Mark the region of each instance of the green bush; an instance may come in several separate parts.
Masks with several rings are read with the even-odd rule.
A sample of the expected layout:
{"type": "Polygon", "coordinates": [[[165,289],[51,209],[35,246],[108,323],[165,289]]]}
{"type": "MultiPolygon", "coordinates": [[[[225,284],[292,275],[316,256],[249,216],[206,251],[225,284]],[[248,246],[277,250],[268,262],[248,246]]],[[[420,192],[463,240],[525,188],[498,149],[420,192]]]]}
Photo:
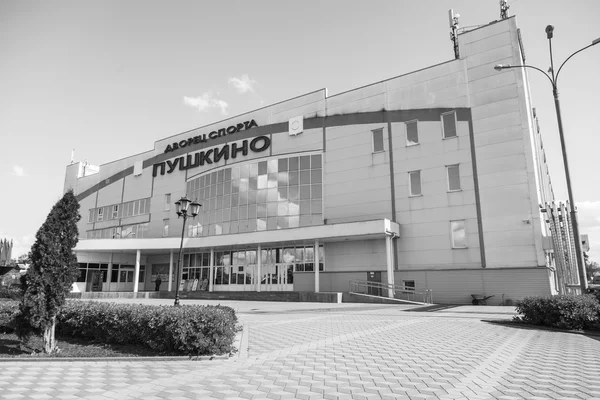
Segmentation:
{"type": "Polygon", "coordinates": [[[597,300],[600,304],[600,289],[596,288],[594,289],[588,288],[587,290],[587,294],[593,295],[597,300]]]}
{"type": "Polygon", "coordinates": [[[516,311],[521,315],[514,318],[517,321],[535,325],[539,325],[571,330],[600,330],[600,304],[593,295],[586,294],[584,295],[561,295],[546,297],[527,297],[522,300],[517,302],[516,311]]]}
{"type": "Polygon", "coordinates": [[[12,332],[15,328],[15,318],[19,310],[18,302],[14,301],[0,301],[0,332],[12,332]]]}
{"type": "Polygon", "coordinates": [[[21,293],[20,289],[17,287],[7,287],[3,286],[1,287],[0,288],[0,299],[20,300],[22,296],[21,293]]]}
{"type": "Polygon", "coordinates": [[[179,307],[119,304],[94,302],[69,301],[62,309],[57,318],[57,334],[89,339],[104,343],[144,345],[159,352],[174,352],[187,355],[227,354],[235,351],[233,344],[237,330],[237,318],[233,309],[223,306],[183,306],[179,307]]]}

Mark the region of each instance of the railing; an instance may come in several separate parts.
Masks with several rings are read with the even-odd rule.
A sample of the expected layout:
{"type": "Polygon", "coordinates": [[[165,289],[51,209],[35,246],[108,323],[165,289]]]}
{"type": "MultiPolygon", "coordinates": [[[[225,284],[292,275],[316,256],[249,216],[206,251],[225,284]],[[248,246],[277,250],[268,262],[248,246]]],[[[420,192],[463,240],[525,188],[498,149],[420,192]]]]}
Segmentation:
{"type": "Polygon", "coordinates": [[[433,304],[433,294],[431,289],[424,289],[421,291],[417,291],[411,288],[379,282],[356,280],[349,280],[350,289],[350,293],[371,295],[380,297],[389,298],[389,290],[391,289],[394,298],[396,299],[429,304],[433,304]]]}

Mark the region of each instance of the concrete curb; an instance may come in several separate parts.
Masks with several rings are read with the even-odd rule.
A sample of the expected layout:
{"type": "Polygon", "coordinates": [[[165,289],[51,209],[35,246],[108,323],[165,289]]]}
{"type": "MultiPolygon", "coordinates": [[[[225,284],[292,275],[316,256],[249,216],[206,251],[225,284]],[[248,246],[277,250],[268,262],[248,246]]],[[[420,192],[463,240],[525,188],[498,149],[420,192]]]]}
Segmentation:
{"type": "Polygon", "coordinates": [[[490,323],[503,326],[512,327],[519,329],[535,330],[539,330],[565,333],[582,335],[587,336],[600,337],[600,331],[591,331],[569,330],[539,325],[528,324],[510,320],[482,320],[482,322],[490,323]]]}
{"type": "Polygon", "coordinates": [[[51,362],[128,362],[151,361],[201,361],[222,360],[226,360],[231,357],[228,355],[217,355],[215,356],[200,356],[196,357],[184,356],[166,356],[162,357],[158,356],[148,357],[74,357],[70,358],[66,357],[39,357],[21,358],[17,357],[11,358],[0,358],[0,364],[5,363],[28,363],[51,362]]]}

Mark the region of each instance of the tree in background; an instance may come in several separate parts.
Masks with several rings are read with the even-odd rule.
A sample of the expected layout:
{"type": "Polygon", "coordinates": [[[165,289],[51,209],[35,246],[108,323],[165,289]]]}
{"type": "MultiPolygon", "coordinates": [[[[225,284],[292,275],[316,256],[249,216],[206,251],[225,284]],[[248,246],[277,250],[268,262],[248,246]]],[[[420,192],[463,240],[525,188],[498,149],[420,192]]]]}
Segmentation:
{"type": "Polygon", "coordinates": [[[81,217],[79,213],[79,203],[70,189],[53,207],[44,223],[36,234],[36,240],[32,247],[30,254],[31,264],[27,273],[21,277],[21,288],[23,297],[19,308],[20,312],[17,318],[17,333],[25,343],[31,335],[43,333],[45,353],[51,353],[57,350],[55,335],[56,316],[66,301],[66,295],[71,291],[73,283],[78,275],[78,265],[76,256],[73,250],[78,242],[78,234],[77,223],[81,217]]]}
{"type": "Polygon", "coordinates": [[[589,256],[588,254],[584,252],[584,262],[586,269],[586,276],[589,282],[592,278],[597,275],[600,275],[600,264],[594,261],[590,261],[589,256]]]}
{"type": "Polygon", "coordinates": [[[5,240],[0,239],[0,265],[9,265],[11,260],[12,254],[13,243],[12,239],[9,243],[8,239],[3,239],[5,240]]]}

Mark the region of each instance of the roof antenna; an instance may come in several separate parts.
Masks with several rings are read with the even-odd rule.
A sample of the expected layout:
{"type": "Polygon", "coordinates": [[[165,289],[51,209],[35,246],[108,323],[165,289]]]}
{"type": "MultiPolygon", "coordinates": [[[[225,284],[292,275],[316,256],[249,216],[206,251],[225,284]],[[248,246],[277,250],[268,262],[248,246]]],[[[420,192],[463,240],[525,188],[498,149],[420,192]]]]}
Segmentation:
{"type": "Polygon", "coordinates": [[[454,51],[455,55],[455,59],[459,59],[458,33],[459,25],[459,20],[460,14],[454,14],[453,9],[449,9],[449,23],[451,31],[450,34],[450,38],[453,43],[454,51]]]}
{"type": "Polygon", "coordinates": [[[71,157],[71,161],[70,164],[73,164],[75,159],[75,149],[72,149],[71,157]]]}
{"type": "Polygon", "coordinates": [[[501,19],[505,19],[509,18],[509,11],[510,5],[509,5],[507,0],[500,0],[500,17],[501,19]]]}

